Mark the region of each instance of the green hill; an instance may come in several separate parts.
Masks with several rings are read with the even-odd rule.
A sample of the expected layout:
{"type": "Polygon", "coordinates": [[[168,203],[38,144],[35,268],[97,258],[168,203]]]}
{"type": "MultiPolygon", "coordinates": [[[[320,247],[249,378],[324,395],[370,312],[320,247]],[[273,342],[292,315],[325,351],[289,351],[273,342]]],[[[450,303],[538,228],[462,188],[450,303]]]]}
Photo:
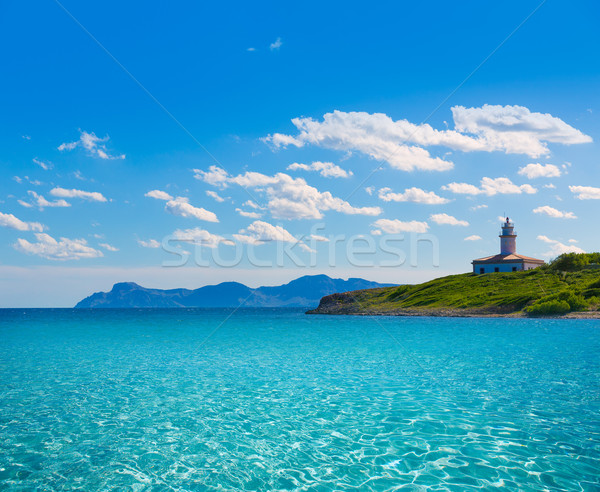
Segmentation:
{"type": "Polygon", "coordinates": [[[551,263],[536,269],[524,272],[494,273],[479,275],[471,273],[447,276],[417,285],[370,289],[330,295],[322,298],[319,307],[308,313],[319,314],[354,314],[445,315],[453,316],[484,315],[540,316],[561,315],[575,311],[588,311],[590,316],[600,315],[600,253],[580,254],[569,253],[562,255],[551,263]]]}

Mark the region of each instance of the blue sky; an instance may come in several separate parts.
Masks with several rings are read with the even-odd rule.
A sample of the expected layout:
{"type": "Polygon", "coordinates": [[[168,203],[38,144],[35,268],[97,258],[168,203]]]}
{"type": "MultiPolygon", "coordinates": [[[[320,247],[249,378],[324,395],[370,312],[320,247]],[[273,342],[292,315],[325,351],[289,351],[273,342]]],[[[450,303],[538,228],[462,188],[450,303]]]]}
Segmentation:
{"type": "Polygon", "coordinates": [[[1,89],[0,306],[69,306],[95,290],[107,290],[116,281],[135,281],[150,287],[194,287],[234,279],[253,286],[283,283],[303,274],[327,273],[339,277],[357,276],[380,281],[415,282],[469,269],[471,259],[498,252],[499,217],[508,214],[517,223],[519,253],[546,259],[565,251],[597,251],[600,178],[598,163],[600,73],[598,63],[600,6],[595,2],[541,2],[385,4],[303,2],[293,6],[277,3],[221,5],[104,2],[100,4],[3,2],[0,6],[0,36],[4,49],[1,89]],[[185,267],[164,267],[178,257],[157,246],[167,238],[188,239],[179,246],[191,254],[185,267]],[[439,242],[439,264],[434,264],[430,246],[425,245],[416,260],[409,250],[411,233],[439,242]],[[381,240],[391,237],[409,258],[402,266],[385,266],[393,255],[381,250],[381,240]],[[374,253],[356,255],[370,268],[348,259],[347,250],[375,244],[374,253]],[[196,257],[213,258],[206,267],[194,264],[196,257]],[[273,267],[256,267],[249,255],[273,267]],[[298,260],[285,256],[288,247],[298,260]]]}

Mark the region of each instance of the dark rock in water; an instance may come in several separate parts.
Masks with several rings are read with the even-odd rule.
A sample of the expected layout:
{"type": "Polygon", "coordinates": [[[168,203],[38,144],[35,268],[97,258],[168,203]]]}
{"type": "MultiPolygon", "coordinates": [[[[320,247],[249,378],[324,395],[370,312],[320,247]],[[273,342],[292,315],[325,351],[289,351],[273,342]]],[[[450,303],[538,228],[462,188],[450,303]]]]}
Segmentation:
{"type": "Polygon", "coordinates": [[[281,286],[250,288],[238,282],[226,282],[216,285],[202,287],[194,290],[186,289],[176,289],[166,290],[145,288],[133,282],[116,283],[110,292],[97,292],[79,302],[75,308],[168,308],[191,307],[237,307],[241,305],[245,307],[313,307],[318,305],[321,298],[334,293],[389,286],[394,284],[382,284],[358,278],[342,279],[332,279],[326,275],[302,276],[301,277],[281,286]]]}

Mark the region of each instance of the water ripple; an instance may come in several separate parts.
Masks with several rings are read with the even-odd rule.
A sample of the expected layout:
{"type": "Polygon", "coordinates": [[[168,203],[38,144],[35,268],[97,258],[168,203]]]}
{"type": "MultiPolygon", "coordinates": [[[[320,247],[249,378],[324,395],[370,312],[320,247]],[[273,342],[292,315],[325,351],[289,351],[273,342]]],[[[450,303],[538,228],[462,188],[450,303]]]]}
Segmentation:
{"type": "Polygon", "coordinates": [[[0,489],[22,490],[470,490],[503,488],[511,490],[600,490],[600,375],[598,322],[592,321],[557,321],[450,319],[379,319],[404,345],[398,346],[380,326],[368,318],[308,317],[294,310],[272,311],[248,310],[237,313],[205,344],[201,342],[229,313],[216,310],[79,312],[78,311],[0,311],[0,489]]]}

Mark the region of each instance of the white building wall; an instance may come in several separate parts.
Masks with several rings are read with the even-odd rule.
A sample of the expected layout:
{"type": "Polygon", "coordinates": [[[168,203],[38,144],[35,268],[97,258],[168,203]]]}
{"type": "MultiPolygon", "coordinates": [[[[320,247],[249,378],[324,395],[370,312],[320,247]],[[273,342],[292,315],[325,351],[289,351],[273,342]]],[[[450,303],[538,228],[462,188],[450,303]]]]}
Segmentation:
{"type": "Polygon", "coordinates": [[[516,271],[521,271],[525,268],[523,263],[488,263],[484,264],[473,264],[473,273],[479,274],[482,273],[507,272],[511,272],[515,270],[512,269],[516,267],[516,271]],[[482,267],[484,270],[483,272],[479,271],[482,267]],[[498,268],[498,270],[495,269],[498,268]]]}

